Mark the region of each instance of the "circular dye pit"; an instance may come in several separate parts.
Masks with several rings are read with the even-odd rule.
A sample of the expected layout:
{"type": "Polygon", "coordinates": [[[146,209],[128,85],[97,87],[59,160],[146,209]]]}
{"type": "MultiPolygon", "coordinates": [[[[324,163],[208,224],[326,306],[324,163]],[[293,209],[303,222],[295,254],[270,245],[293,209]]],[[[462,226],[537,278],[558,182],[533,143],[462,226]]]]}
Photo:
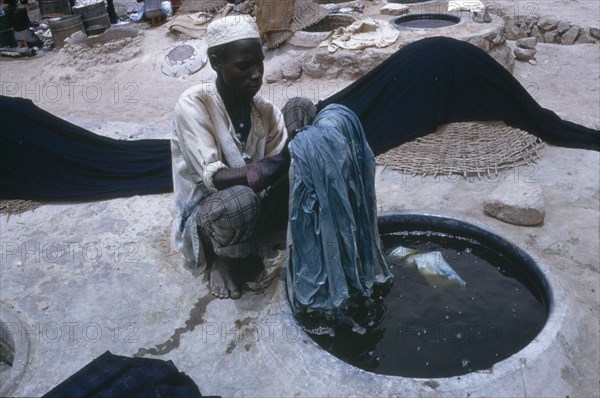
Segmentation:
{"type": "Polygon", "coordinates": [[[526,252],[500,237],[476,226],[440,216],[405,214],[379,217],[379,228],[387,260],[395,277],[392,287],[377,289],[375,317],[367,318],[367,314],[357,310],[352,315],[361,325],[370,323],[364,336],[340,327],[335,336],[311,336],[320,346],[347,363],[370,372],[387,375],[423,378],[451,377],[488,369],[527,346],[541,331],[548,317],[549,299],[545,279],[535,262],[526,252]],[[432,276],[419,270],[411,257],[402,258],[388,255],[398,245],[417,251],[416,256],[426,257],[428,253],[437,253],[467,285],[443,277],[432,276]]]}
{"type": "Polygon", "coordinates": [[[308,32],[330,32],[338,28],[348,26],[354,22],[355,18],[350,15],[340,14],[330,14],[318,22],[303,29],[303,31],[308,32]]]}
{"type": "Polygon", "coordinates": [[[400,17],[392,20],[392,25],[397,29],[432,29],[450,26],[458,24],[461,20],[461,18],[455,15],[436,13],[423,13],[421,14],[412,14],[400,17]]]}
{"type": "Polygon", "coordinates": [[[20,330],[21,322],[10,312],[4,306],[0,304],[0,396],[4,397],[10,395],[16,388],[25,370],[28,360],[28,341],[26,335],[17,332],[20,330]]]}
{"type": "Polygon", "coordinates": [[[348,26],[355,22],[355,18],[350,15],[342,14],[330,14],[317,23],[309,26],[304,29],[293,34],[288,41],[289,44],[297,47],[314,48],[319,46],[329,35],[335,29],[348,26]]]}

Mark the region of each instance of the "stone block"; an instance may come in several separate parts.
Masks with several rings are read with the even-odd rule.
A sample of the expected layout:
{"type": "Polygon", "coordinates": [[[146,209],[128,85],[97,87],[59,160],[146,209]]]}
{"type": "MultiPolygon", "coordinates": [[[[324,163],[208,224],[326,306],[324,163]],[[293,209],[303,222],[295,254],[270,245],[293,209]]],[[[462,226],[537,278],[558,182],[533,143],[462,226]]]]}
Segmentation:
{"type": "Polygon", "coordinates": [[[478,37],[473,37],[468,39],[467,41],[472,44],[487,52],[489,51],[491,46],[489,41],[484,37],[476,36],[478,37]]]}
{"type": "Polygon", "coordinates": [[[391,15],[401,15],[405,14],[409,12],[409,7],[405,5],[401,4],[397,4],[392,3],[388,4],[387,4],[380,9],[380,13],[382,14],[391,15]]]}
{"type": "Polygon", "coordinates": [[[571,24],[567,21],[560,21],[558,25],[557,26],[557,31],[561,34],[568,30],[571,26],[571,24]]]}
{"type": "Polygon", "coordinates": [[[302,67],[303,71],[304,72],[306,76],[311,77],[309,78],[319,79],[324,77],[325,73],[324,69],[318,64],[311,60],[307,60],[303,63],[302,67]]]}
{"type": "Polygon", "coordinates": [[[70,44],[87,44],[87,36],[84,32],[78,31],[76,31],[67,38],[66,41],[70,44]]]}
{"type": "Polygon", "coordinates": [[[506,37],[505,39],[504,35],[500,32],[498,33],[492,37],[491,42],[493,46],[495,46],[503,44],[506,42],[506,37]]]}
{"type": "Polygon", "coordinates": [[[535,37],[528,37],[526,38],[522,38],[518,40],[517,39],[516,45],[521,48],[526,49],[534,49],[537,44],[537,38],[535,37]]]}
{"type": "Polygon", "coordinates": [[[558,33],[555,31],[550,31],[545,33],[544,33],[543,37],[544,41],[544,43],[557,43],[557,41],[558,33]]]}
{"type": "Polygon", "coordinates": [[[498,186],[483,203],[484,212],[500,220],[517,225],[530,226],[537,225],[543,222],[545,215],[545,202],[542,188],[539,183],[528,183],[522,182],[506,181],[498,186]]]}
{"type": "Polygon", "coordinates": [[[598,39],[600,39],[600,30],[599,28],[591,27],[589,30],[590,35],[595,38],[598,39]]]}
{"type": "Polygon", "coordinates": [[[520,28],[516,25],[514,20],[512,19],[509,19],[505,20],[505,25],[504,32],[507,40],[515,40],[522,36],[521,35],[520,28]]]}
{"type": "Polygon", "coordinates": [[[299,79],[302,73],[302,64],[293,59],[290,59],[283,63],[281,68],[282,78],[290,80],[295,80],[299,79]]]}
{"type": "Polygon", "coordinates": [[[538,27],[546,31],[552,30],[556,29],[560,21],[556,19],[551,17],[541,17],[538,21],[537,26],[538,24],[538,27]]]}
{"type": "Polygon", "coordinates": [[[501,45],[495,46],[491,48],[488,54],[503,66],[507,70],[512,73],[514,70],[515,62],[515,58],[513,54],[508,45],[505,44],[501,45]]]}
{"type": "Polygon", "coordinates": [[[533,27],[531,33],[531,37],[535,37],[536,38],[538,42],[543,42],[543,36],[539,29],[536,24],[536,26],[533,27]]]}
{"type": "Polygon", "coordinates": [[[566,45],[570,45],[574,44],[579,34],[580,29],[581,29],[579,25],[574,25],[566,31],[561,37],[561,43],[566,45]]]}
{"type": "Polygon", "coordinates": [[[265,74],[264,79],[266,83],[275,83],[281,80],[282,78],[282,72],[280,68],[274,67],[276,68],[270,68],[270,71],[265,74]]]}
{"type": "Polygon", "coordinates": [[[530,49],[520,48],[518,47],[514,49],[514,54],[516,59],[523,61],[528,61],[534,58],[537,51],[536,49],[530,49]]]}
{"type": "Polygon", "coordinates": [[[588,32],[584,29],[581,29],[577,38],[575,44],[584,44],[593,43],[594,41],[590,36],[588,32]]]}

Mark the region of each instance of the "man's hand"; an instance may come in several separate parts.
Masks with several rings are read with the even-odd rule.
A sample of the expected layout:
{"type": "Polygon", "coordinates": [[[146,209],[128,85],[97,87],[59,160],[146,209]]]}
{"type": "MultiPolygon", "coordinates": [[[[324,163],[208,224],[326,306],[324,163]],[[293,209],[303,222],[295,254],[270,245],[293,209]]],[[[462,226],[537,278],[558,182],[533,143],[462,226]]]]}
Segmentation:
{"type": "Polygon", "coordinates": [[[246,174],[248,185],[251,188],[256,192],[258,192],[270,186],[286,174],[289,170],[290,160],[289,154],[286,147],[282,152],[276,155],[264,158],[249,164],[245,166],[247,174],[246,174]]]}

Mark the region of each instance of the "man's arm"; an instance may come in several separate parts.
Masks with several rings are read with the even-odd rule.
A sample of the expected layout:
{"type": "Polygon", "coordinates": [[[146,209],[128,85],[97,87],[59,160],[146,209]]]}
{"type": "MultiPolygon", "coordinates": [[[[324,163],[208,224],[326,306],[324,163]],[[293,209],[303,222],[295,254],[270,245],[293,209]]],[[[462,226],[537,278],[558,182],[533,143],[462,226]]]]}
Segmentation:
{"type": "Polygon", "coordinates": [[[256,192],[260,192],[274,183],[282,177],[288,172],[290,162],[289,153],[286,147],[281,153],[255,161],[245,166],[237,168],[227,168],[218,170],[213,176],[213,183],[216,189],[220,190],[228,188],[235,185],[243,185],[248,186],[256,192]]]}

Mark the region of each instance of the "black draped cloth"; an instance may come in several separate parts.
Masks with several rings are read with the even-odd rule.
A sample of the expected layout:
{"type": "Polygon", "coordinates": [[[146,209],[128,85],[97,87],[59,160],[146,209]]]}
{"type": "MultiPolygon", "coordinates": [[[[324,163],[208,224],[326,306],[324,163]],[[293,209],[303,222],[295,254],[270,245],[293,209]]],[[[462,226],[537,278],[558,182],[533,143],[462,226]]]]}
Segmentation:
{"type": "Polygon", "coordinates": [[[60,200],[103,199],[172,191],[170,144],[168,140],[118,140],[98,135],[59,118],[39,108],[27,99],[0,96],[0,199],[60,200]]]}
{"type": "Polygon", "coordinates": [[[509,125],[526,131],[539,137],[549,144],[573,148],[600,150],[600,132],[577,124],[562,120],[552,111],[542,108],[509,72],[483,50],[466,42],[446,37],[431,37],[407,45],[370,72],[349,86],[318,104],[318,111],[331,103],[343,104],[353,110],[358,116],[363,126],[368,142],[375,154],[379,154],[392,147],[434,131],[438,125],[457,122],[502,120],[509,125]]]}
{"type": "MultiPolygon", "coordinates": [[[[498,120],[536,135],[548,143],[564,147],[600,150],[600,132],[559,118],[555,113],[540,106],[508,71],[482,50],[468,43],[450,38],[434,37],[415,42],[401,49],[387,60],[351,85],[318,104],[319,110],[331,103],[343,104],[356,113],[362,124],[369,144],[376,155],[414,138],[433,132],[440,124],[456,122],[498,120]]],[[[0,199],[74,200],[99,199],[172,191],[170,149],[169,140],[147,140],[125,141],[99,136],[56,117],[38,108],[28,99],[0,97],[0,199]]]]}

